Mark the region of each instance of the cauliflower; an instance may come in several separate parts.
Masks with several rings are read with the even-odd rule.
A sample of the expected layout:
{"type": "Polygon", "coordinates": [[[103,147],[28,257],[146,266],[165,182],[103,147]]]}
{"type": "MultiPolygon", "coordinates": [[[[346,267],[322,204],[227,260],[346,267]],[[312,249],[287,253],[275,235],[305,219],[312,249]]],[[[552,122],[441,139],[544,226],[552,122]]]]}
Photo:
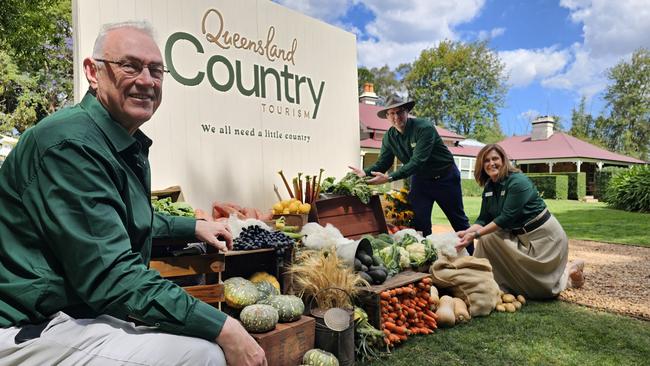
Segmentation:
{"type": "Polygon", "coordinates": [[[410,267],[410,259],[409,252],[404,248],[396,245],[392,245],[382,249],[379,253],[380,257],[389,269],[394,269],[396,273],[401,269],[405,269],[410,267]]]}
{"type": "Polygon", "coordinates": [[[426,246],[421,243],[414,243],[409,245],[405,248],[408,252],[410,261],[417,264],[421,264],[425,262],[427,258],[426,251],[426,246]]]}

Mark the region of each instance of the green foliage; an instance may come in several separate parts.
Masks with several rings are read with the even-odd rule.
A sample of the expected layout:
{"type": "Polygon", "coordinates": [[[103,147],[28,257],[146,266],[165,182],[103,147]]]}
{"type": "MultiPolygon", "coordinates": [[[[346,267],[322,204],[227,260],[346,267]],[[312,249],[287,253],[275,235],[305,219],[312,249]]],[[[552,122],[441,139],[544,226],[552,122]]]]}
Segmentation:
{"type": "Polygon", "coordinates": [[[536,186],[541,196],[546,199],[553,199],[566,200],[568,197],[569,178],[565,175],[545,174],[541,174],[537,175],[529,175],[529,177],[536,186]]]}
{"type": "Polygon", "coordinates": [[[462,193],[463,196],[475,197],[479,197],[482,195],[483,189],[474,179],[461,179],[461,183],[462,193]]]}
{"type": "Polygon", "coordinates": [[[611,178],[606,193],[606,200],[609,205],[615,208],[628,211],[643,212],[650,212],[650,166],[646,165],[638,165],[618,173],[611,178]]]}
{"type": "Polygon", "coordinates": [[[431,117],[436,125],[443,126],[459,134],[487,142],[501,140],[503,136],[498,121],[498,108],[502,106],[507,89],[503,72],[504,66],[495,52],[489,49],[486,42],[467,43],[444,41],[436,47],[422,51],[405,80],[409,94],[417,103],[413,111],[416,116],[431,117]]]}
{"type": "Polygon", "coordinates": [[[595,190],[594,197],[606,203],[606,191],[610,181],[613,176],[619,172],[624,170],[627,168],[610,166],[611,167],[605,167],[599,171],[595,171],[595,190]]]}
{"type": "Polygon", "coordinates": [[[337,184],[334,177],[327,177],[322,184],[322,191],[326,193],[331,193],[345,195],[356,196],[359,200],[365,204],[369,203],[372,191],[366,182],[366,179],[358,176],[352,172],[348,172],[337,184]]]}
{"type": "Polygon", "coordinates": [[[621,62],[608,71],[608,78],[614,83],[608,86],[604,98],[607,102],[607,106],[611,108],[611,113],[606,125],[602,127],[603,138],[609,149],[644,160],[648,160],[650,145],[650,53],[648,49],[641,48],[635,51],[629,63],[624,61],[621,62]]]}
{"type": "MultiPolygon", "coordinates": [[[[566,175],[568,178],[568,194],[567,198],[573,200],[580,200],[586,196],[586,172],[554,172],[553,175],[566,175]]],[[[529,177],[536,176],[540,176],[549,175],[542,173],[527,173],[529,177]]]]}
{"type": "Polygon", "coordinates": [[[4,0],[0,12],[0,132],[11,133],[14,128],[20,133],[38,121],[66,104],[71,97],[73,76],[72,55],[71,0],[48,0],[38,1],[4,0]]]}
{"type": "Polygon", "coordinates": [[[404,88],[401,80],[405,74],[410,68],[410,64],[403,64],[398,66],[395,70],[391,70],[388,65],[386,65],[380,68],[374,68],[368,69],[364,67],[358,68],[358,81],[359,93],[363,93],[363,87],[364,83],[369,82],[374,84],[374,90],[380,99],[386,100],[390,96],[394,94],[404,94],[404,88]]]}
{"type": "Polygon", "coordinates": [[[151,201],[154,212],[162,213],[167,215],[176,216],[195,217],[194,213],[194,209],[188,203],[184,202],[172,202],[172,199],[170,197],[159,199],[152,197],[151,201]]]}

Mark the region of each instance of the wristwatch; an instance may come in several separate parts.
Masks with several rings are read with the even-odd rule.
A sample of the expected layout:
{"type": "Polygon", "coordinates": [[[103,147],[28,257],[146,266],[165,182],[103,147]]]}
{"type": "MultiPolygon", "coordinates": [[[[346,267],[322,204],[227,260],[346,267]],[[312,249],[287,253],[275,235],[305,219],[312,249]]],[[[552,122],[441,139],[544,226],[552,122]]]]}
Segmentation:
{"type": "Polygon", "coordinates": [[[474,239],[479,239],[481,235],[478,231],[479,230],[473,232],[475,236],[474,239]]]}
{"type": "Polygon", "coordinates": [[[388,181],[391,182],[393,181],[393,177],[389,175],[388,176],[388,181]]]}

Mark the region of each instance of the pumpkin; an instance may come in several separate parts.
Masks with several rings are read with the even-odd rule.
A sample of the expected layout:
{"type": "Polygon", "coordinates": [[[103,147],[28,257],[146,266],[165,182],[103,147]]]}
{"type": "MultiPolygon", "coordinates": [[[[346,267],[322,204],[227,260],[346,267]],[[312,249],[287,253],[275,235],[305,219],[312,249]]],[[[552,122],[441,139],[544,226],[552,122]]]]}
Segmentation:
{"type": "Polygon", "coordinates": [[[304,303],[299,297],[292,295],[277,295],[275,296],[271,296],[258,302],[260,303],[270,305],[277,309],[279,316],[279,322],[291,322],[300,319],[304,311],[304,303]]]}
{"type": "Polygon", "coordinates": [[[260,333],[269,331],[274,329],[279,319],[278,311],[273,306],[256,304],[247,306],[242,310],[239,317],[242,324],[247,331],[253,333],[260,333]]]}
{"type": "Polygon", "coordinates": [[[316,366],[338,366],[339,364],[338,360],[332,353],[318,349],[311,349],[304,354],[302,363],[305,365],[316,366]]]}
{"type": "Polygon", "coordinates": [[[260,300],[263,299],[280,294],[278,290],[275,286],[269,282],[265,280],[254,284],[256,285],[255,286],[259,292],[260,294],[260,300]]]}
{"type": "Polygon", "coordinates": [[[266,281],[272,284],[278,291],[279,292],[281,292],[280,285],[278,281],[275,277],[270,274],[266,272],[255,272],[248,280],[256,284],[263,281],[266,281]]]}
{"type": "Polygon", "coordinates": [[[259,299],[261,295],[253,283],[240,277],[235,277],[224,281],[224,294],[227,305],[235,309],[241,309],[249,305],[255,304],[259,299]]]}
{"type": "Polygon", "coordinates": [[[455,317],[454,308],[454,302],[452,297],[445,295],[440,298],[440,302],[436,312],[437,318],[438,316],[437,323],[442,327],[453,327],[456,321],[455,317]]]}

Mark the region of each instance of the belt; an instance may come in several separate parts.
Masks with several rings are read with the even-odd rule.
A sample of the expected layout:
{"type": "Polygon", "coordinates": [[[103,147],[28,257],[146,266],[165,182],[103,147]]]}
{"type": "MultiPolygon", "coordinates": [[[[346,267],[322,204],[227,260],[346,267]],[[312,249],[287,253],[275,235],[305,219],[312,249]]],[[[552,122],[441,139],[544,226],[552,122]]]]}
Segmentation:
{"type": "Polygon", "coordinates": [[[543,215],[536,220],[532,220],[526,224],[521,228],[513,229],[512,232],[513,234],[518,235],[528,233],[538,228],[544,224],[551,216],[551,212],[546,209],[543,215]]]}
{"type": "Polygon", "coordinates": [[[448,175],[448,173],[453,169],[451,168],[455,168],[455,164],[451,164],[448,168],[445,169],[437,175],[433,176],[432,179],[433,180],[435,181],[448,175]]]}

